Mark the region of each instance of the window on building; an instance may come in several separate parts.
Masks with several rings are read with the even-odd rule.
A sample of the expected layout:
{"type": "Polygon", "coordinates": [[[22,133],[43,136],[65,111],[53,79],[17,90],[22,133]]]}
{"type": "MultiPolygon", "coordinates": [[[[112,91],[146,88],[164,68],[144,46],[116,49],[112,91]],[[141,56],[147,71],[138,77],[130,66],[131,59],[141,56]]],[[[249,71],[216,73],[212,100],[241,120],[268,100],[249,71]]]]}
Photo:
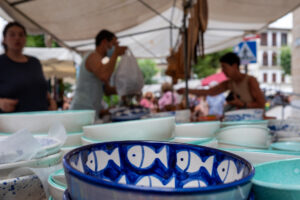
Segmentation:
{"type": "Polygon", "coordinates": [[[287,44],[287,33],[282,33],[281,36],[281,44],[282,46],[286,46],[287,44]]]}
{"type": "Polygon", "coordinates": [[[263,55],[263,64],[264,66],[268,66],[268,56],[267,52],[264,52],[263,55]]]}
{"type": "Polygon", "coordinates": [[[260,38],[261,36],[261,45],[263,46],[267,46],[267,33],[261,33],[260,38]]]}
{"type": "Polygon", "coordinates": [[[285,74],[282,74],[281,78],[281,82],[284,83],[285,83],[285,74]]]}
{"type": "Polygon", "coordinates": [[[277,56],[275,52],[273,53],[272,54],[272,66],[276,66],[277,64],[277,56]]]}
{"type": "Polygon", "coordinates": [[[276,83],[276,73],[273,73],[272,76],[272,82],[275,83],[276,83]]]}
{"type": "Polygon", "coordinates": [[[263,82],[266,83],[267,81],[267,73],[264,73],[263,76],[263,82]]]}

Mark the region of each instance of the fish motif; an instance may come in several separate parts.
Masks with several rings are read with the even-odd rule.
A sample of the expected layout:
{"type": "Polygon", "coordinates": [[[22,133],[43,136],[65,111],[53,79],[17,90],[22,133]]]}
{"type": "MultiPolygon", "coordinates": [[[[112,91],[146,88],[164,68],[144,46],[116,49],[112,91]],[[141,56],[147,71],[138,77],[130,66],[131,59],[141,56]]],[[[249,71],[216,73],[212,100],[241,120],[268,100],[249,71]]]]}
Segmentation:
{"type": "Polygon", "coordinates": [[[153,176],[145,176],[141,178],[136,184],[138,186],[156,187],[165,188],[175,188],[175,177],[172,178],[168,183],[164,185],[157,177],[153,176]]]}
{"type": "Polygon", "coordinates": [[[243,176],[243,172],[244,168],[238,173],[237,167],[236,167],[235,163],[231,160],[225,160],[221,162],[217,169],[218,174],[220,178],[223,182],[224,183],[228,183],[241,179],[243,176]]]}
{"type": "Polygon", "coordinates": [[[102,150],[96,151],[89,153],[88,158],[86,164],[89,168],[95,172],[98,172],[106,168],[108,164],[109,161],[111,160],[117,165],[120,167],[120,162],[119,149],[117,148],[115,148],[111,154],[109,154],[102,150]]]}
{"type": "Polygon", "coordinates": [[[196,188],[203,187],[207,187],[207,184],[204,182],[200,180],[195,180],[191,181],[183,185],[183,188],[196,188]]]}
{"type": "Polygon", "coordinates": [[[127,157],[131,164],[138,168],[140,168],[144,169],[149,167],[153,164],[156,159],[159,159],[162,164],[167,168],[168,168],[167,157],[167,150],[166,146],[163,147],[159,153],[155,153],[155,151],[149,147],[147,146],[146,146],[137,145],[130,148],[127,153],[127,157]]]}
{"type": "Polygon", "coordinates": [[[73,160],[71,163],[70,163],[72,167],[76,169],[81,172],[84,172],[83,165],[80,153],[78,156],[78,159],[76,164],[73,160]]]}
{"type": "Polygon", "coordinates": [[[201,158],[193,152],[191,151],[181,151],[177,153],[177,160],[176,165],[183,171],[187,170],[186,171],[186,172],[193,173],[199,171],[201,167],[203,167],[207,170],[210,175],[212,175],[213,166],[214,160],[214,156],[210,156],[204,163],[201,158]]]}

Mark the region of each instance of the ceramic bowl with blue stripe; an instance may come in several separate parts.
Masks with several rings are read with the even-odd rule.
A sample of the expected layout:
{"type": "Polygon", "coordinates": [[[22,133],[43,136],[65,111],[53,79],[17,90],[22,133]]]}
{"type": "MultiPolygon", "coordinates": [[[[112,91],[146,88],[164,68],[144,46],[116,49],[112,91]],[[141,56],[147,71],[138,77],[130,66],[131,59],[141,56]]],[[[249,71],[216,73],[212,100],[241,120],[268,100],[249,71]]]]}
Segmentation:
{"type": "Polygon", "coordinates": [[[186,144],[165,142],[143,141],[118,141],[114,142],[107,142],[89,145],[78,148],[70,152],[64,157],[63,162],[69,193],[72,200],[83,199],[88,199],[92,200],[100,197],[104,199],[120,199],[124,200],[135,199],[185,200],[224,199],[247,199],[251,188],[251,180],[254,175],[254,168],[249,162],[240,157],[230,153],[215,149],[206,147],[186,144]]]}

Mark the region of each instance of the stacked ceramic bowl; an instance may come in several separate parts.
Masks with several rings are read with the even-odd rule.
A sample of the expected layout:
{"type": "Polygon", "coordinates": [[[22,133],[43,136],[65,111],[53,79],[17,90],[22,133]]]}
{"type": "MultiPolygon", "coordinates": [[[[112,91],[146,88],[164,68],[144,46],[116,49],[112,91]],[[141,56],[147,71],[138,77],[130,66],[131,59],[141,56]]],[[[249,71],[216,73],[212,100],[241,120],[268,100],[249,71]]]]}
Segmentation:
{"type": "Polygon", "coordinates": [[[261,120],[263,119],[263,115],[264,111],[263,109],[240,109],[233,111],[225,112],[224,117],[224,121],[234,121],[251,120],[261,120]]]}
{"type": "Polygon", "coordinates": [[[44,136],[46,137],[50,127],[57,122],[59,122],[63,125],[67,132],[67,138],[62,148],[63,153],[65,153],[72,149],[76,147],[81,146],[82,127],[86,125],[94,124],[95,115],[95,111],[91,110],[69,110],[67,111],[50,111],[32,112],[20,113],[4,114],[0,114],[0,135],[9,135],[21,129],[27,129],[28,131],[36,136],[44,136]]]}
{"type": "Polygon", "coordinates": [[[235,126],[231,126],[223,128],[221,128],[217,134],[218,146],[218,147],[223,148],[238,148],[265,149],[269,148],[270,143],[271,141],[271,137],[269,133],[269,129],[263,126],[257,125],[258,126],[252,125],[253,126],[243,125],[239,125],[235,126]]]}
{"type": "Polygon", "coordinates": [[[295,141],[300,142],[300,126],[299,119],[295,119],[291,118],[290,119],[282,120],[270,120],[268,126],[277,141],[284,142],[291,142],[289,141],[297,142],[295,141]]]}
{"type": "Polygon", "coordinates": [[[156,140],[163,141],[167,140],[171,138],[175,123],[175,117],[162,117],[160,118],[153,118],[127,121],[102,124],[97,125],[85,126],[83,128],[84,135],[82,137],[82,144],[90,144],[102,142],[107,141],[130,140],[156,140]]]}
{"type": "Polygon", "coordinates": [[[247,199],[251,188],[251,180],[254,175],[254,169],[250,163],[239,156],[215,149],[199,146],[185,144],[161,142],[120,141],[95,144],[81,147],[69,152],[64,158],[63,162],[67,183],[68,191],[65,197],[73,200],[82,199],[96,200],[100,198],[114,200],[145,199],[176,200],[233,199],[237,200],[242,199],[247,199]]]}
{"type": "Polygon", "coordinates": [[[206,146],[215,147],[217,146],[217,142],[215,138],[215,133],[219,130],[220,126],[220,121],[208,121],[210,122],[205,122],[185,123],[180,123],[175,125],[174,135],[173,133],[174,138],[170,141],[177,142],[193,144],[198,144],[206,146]]]}

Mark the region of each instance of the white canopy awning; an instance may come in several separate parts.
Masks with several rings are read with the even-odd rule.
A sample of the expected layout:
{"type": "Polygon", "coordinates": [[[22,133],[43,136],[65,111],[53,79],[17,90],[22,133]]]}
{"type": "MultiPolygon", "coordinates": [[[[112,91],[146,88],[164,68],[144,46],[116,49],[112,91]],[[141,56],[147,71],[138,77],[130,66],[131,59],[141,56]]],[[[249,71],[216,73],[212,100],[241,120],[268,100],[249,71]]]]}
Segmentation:
{"type": "MultiPolygon", "coordinates": [[[[0,13],[1,16],[8,20],[14,19],[19,21],[27,27],[31,33],[46,32],[62,44],[78,51],[94,49],[93,39],[100,29],[107,29],[113,31],[120,37],[121,44],[129,46],[137,57],[149,57],[162,58],[168,56],[170,47],[175,44],[182,18],[182,0],[176,0],[176,7],[173,11],[174,0],[62,0],[1,0],[0,5],[3,10],[0,13]],[[135,35],[135,33],[146,32],[155,29],[160,29],[158,31],[135,35]],[[169,28],[171,24],[175,28],[171,34],[169,28]],[[172,34],[172,44],[170,43],[172,34]]],[[[205,34],[205,47],[206,53],[217,51],[232,46],[240,41],[245,34],[257,32],[265,27],[270,23],[298,7],[300,4],[299,0],[208,0],[209,14],[208,30],[205,34]]]]}

